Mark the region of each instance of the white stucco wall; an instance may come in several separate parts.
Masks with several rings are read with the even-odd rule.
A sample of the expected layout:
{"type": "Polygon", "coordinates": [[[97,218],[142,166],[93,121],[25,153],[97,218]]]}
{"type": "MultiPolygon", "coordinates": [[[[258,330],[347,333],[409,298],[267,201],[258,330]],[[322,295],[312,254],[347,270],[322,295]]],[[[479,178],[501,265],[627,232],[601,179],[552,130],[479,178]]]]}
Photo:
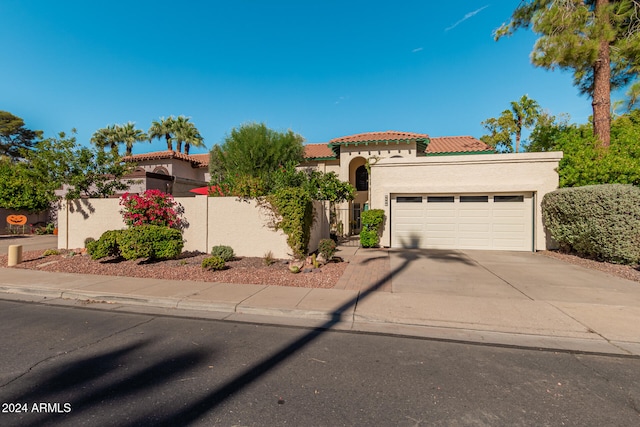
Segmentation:
{"type": "Polygon", "coordinates": [[[215,197],[197,196],[196,199],[209,199],[208,224],[208,240],[207,253],[215,245],[227,245],[232,247],[237,255],[262,257],[270,250],[275,258],[289,258],[290,250],[286,242],[286,235],[281,231],[275,231],[269,227],[270,219],[269,213],[266,209],[260,208],[254,200],[246,200],[233,197],[215,197]]]}
{"type": "Polygon", "coordinates": [[[535,196],[535,216],[534,221],[536,250],[546,249],[551,240],[547,238],[543,224],[540,204],[544,195],[557,189],[559,180],[557,170],[559,161],[563,157],[561,152],[541,153],[492,154],[424,157],[412,158],[384,158],[372,167],[369,185],[372,189],[371,202],[371,209],[384,209],[387,213],[380,245],[390,246],[390,232],[389,213],[391,194],[404,193],[452,194],[533,192],[535,196]]]}
{"type": "MultiPolygon", "coordinates": [[[[189,224],[183,231],[183,237],[185,242],[184,251],[198,251],[208,253],[213,245],[227,245],[232,247],[238,256],[262,257],[270,250],[275,258],[290,258],[291,251],[286,242],[287,236],[281,231],[275,231],[270,227],[271,217],[268,210],[258,207],[256,201],[225,197],[216,198],[203,196],[174,198],[184,209],[183,217],[189,224]]],[[[83,248],[86,237],[97,239],[106,231],[126,228],[120,210],[119,199],[83,199],[62,204],[58,218],[58,248],[63,249],[83,248]]],[[[329,237],[327,216],[320,203],[316,203],[316,218],[309,247],[310,252],[316,250],[320,239],[329,237]]]]}

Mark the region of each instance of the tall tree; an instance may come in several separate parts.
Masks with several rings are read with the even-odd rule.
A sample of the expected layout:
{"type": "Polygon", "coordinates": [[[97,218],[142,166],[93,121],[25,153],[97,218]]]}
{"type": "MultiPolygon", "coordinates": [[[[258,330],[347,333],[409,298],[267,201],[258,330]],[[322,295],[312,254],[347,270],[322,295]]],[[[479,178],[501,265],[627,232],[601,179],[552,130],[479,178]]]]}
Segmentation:
{"type": "Polygon", "coordinates": [[[164,137],[166,141],[167,145],[167,150],[173,151],[173,124],[175,120],[173,116],[166,118],[162,117],[157,121],[153,121],[151,126],[148,132],[148,136],[151,141],[155,138],[160,139],[164,137]]]}
{"type": "Polygon", "coordinates": [[[636,76],[640,70],[640,26],[637,18],[640,13],[640,2],[636,0],[530,0],[521,2],[513,13],[510,21],[502,25],[495,33],[496,40],[511,34],[520,28],[531,28],[540,36],[535,44],[531,58],[534,65],[549,69],[559,68],[573,70],[574,82],[582,94],[588,94],[592,99],[594,133],[605,148],[610,145],[611,117],[611,87],[619,87],[627,83],[636,76]]]}
{"type": "Polygon", "coordinates": [[[117,129],[116,125],[109,125],[104,128],[98,129],[92,136],[90,142],[99,149],[103,150],[108,147],[113,153],[118,154],[118,142],[117,129]]]}
{"type": "Polygon", "coordinates": [[[42,131],[37,130],[33,131],[25,127],[23,119],[5,111],[0,111],[0,158],[5,157],[16,159],[20,157],[22,149],[31,149],[38,139],[42,137],[42,131]]]}
{"type": "Polygon", "coordinates": [[[125,145],[126,152],[126,156],[132,155],[132,149],[133,145],[137,142],[148,141],[149,137],[141,130],[135,128],[135,123],[129,122],[124,125],[116,125],[116,139],[125,145]]]}
{"type": "Polygon", "coordinates": [[[540,114],[540,107],[536,100],[530,99],[527,95],[523,95],[518,101],[511,101],[511,109],[504,110],[498,118],[489,118],[481,124],[490,131],[491,134],[480,137],[482,141],[493,147],[500,152],[509,152],[513,151],[515,146],[515,152],[519,152],[521,143],[522,131],[526,128],[530,128],[534,126],[540,114]],[[515,137],[515,145],[512,138],[515,137]]]}
{"type": "Polygon", "coordinates": [[[57,199],[56,190],[66,184],[65,198],[72,199],[83,197],[108,197],[116,192],[127,189],[133,182],[122,178],[135,167],[130,163],[123,163],[117,153],[103,148],[90,148],[78,146],[73,130],[70,137],[61,131],[57,137],[41,139],[30,149],[23,149],[20,162],[12,162],[8,159],[0,159],[0,207],[35,212],[45,210],[57,199]]]}
{"type": "Polygon", "coordinates": [[[216,167],[215,173],[219,176],[222,168],[226,178],[237,176],[267,179],[279,168],[292,162],[298,164],[303,160],[304,150],[303,144],[304,138],[290,130],[281,132],[270,129],[263,123],[249,123],[233,129],[220,147],[216,146],[212,149],[211,157],[215,162],[210,163],[216,167]]]}
{"type": "Polygon", "coordinates": [[[176,139],[184,141],[184,153],[188,155],[190,150],[190,146],[197,147],[205,147],[204,138],[200,134],[194,124],[189,122],[184,128],[180,129],[176,132],[176,139]]]}
{"type": "Polygon", "coordinates": [[[558,150],[556,143],[557,139],[562,135],[566,134],[567,130],[571,127],[570,122],[570,116],[564,113],[557,116],[552,115],[547,112],[542,112],[538,118],[529,138],[528,144],[524,147],[527,152],[541,152],[558,150]]]}
{"type": "Polygon", "coordinates": [[[640,99],[640,81],[635,81],[628,89],[626,93],[627,98],[625,104],[627,112],[631,112],[637,106],[640,99]]]}
{"type": "Polygon", "coordinates": [[[189,154],[190,146],[199,147],[204,147],[204,140],[195,126],[190,120],[190,118],[183,116],[178,116],[172,124],[172,129],[178,152],[182,152],[182,143],[185,143],[184,153],[188,155],[189,154]]]}

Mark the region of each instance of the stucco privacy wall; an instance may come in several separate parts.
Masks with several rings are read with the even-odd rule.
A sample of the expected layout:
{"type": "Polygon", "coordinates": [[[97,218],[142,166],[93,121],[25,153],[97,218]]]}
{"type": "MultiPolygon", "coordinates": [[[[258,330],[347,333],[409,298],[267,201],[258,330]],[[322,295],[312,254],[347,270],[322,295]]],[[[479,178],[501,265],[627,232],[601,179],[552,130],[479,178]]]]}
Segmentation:
{"type": "MultiPolygon", "coordinates": [[[[197,251],[209,253],[213,245],[227,245],[232,247],[237,255],[242,256],[262,257],[270,250],[275,258],[289,258],[291,251],[286,242],[287,235],[280,231],[275,231],[269,227],[271,217],[267,211],[259,207],[254,200],[243,200],[232,197],[213,198],[204,196],[174,198],[184,209],[183,217],[189,223],[182,234],[185,241],[184,251],[197,251]]],[[[97,239],[106,231],[126,228],[120,211],[119,199],[83,199],[63,203],[59,212],[59,221],[58,248],[63,249],[83,248],[86,237],[97,239]]],[[[320,239],[329,237],[327,215],[321,204],[316,203],[316,218],[309,247],[310,251],[316,250],[320,239]]]]}
{"type": "Polygon", "coordinates": [[[290,251],[286,242],[286,235],[280,231],[274,231],[268,226],[270,219],[268,212],[258,206],[255,200],[248,200],[231,197],[210,198],[205,196],[196,196],[196,199],[209,200],[208,223],[208,252],[214,245],[227,245],[232,247],[237,255],[262,257],[270,250],[275,258],[287,258],[290,251]]]}
{"type": "Polygon", "coordinates": [[[541,202],[544,195],[557,189],[559,181],[557,169],[562,156],[561,152],[541,153],[492,154],[382,159],[372,167],[369,185],[374,189],[372,193],[371,208],[386,210],[385,222],[380,244],[384,246],[390,246],[391,240],[389,212],[392,194],[420,193],[435,194],[510,193],[527,192],[534,192],[536,206],[534,223],[536,251],[546,249],[552,244],[546,235],[542,220],[541,202]]]}

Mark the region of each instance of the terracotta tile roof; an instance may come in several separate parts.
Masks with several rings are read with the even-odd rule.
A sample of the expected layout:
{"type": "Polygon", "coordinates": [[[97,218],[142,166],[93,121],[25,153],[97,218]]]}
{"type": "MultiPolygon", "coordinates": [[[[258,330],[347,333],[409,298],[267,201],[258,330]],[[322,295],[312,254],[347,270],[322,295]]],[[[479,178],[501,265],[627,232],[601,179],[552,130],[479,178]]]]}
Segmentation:
{"type": "Polygon", "coordinates": [[[201,154],[191,154],[188,156],[195,160],[201,164],[201,166],[208,166],[209,164],[210,154],[208,153],[205,153],[201,154]]]}
{"type": "Polygon", "coordinates": [[[464,153],[465,152],[484,152],[486,151],[493,152],[494,150],[482,141],[470,136],[454,136],[450,137],[432,137],[425,151],[426,154],[464,153]]]}
{"type": "Polygon", "coordinates": [[[154,160],[177,159],[190,162],[193,167],[207,167],[209,162],[209,154],[198,154],[188,155],[179,152],[166,150],[168,151],[152,152],[123,157],[123,161],[130,161],[134,162],[141,161],[154,160]]]}
{"type": "Polygon", "coordinates": [[[383,132],[370,132],[351,135],[333,139],[328,143],[333,144],[339,144],[363,142],[390,141],[402,141],[425,140],[429,139],[428,134],[423,134],[407,132],[389,131],[383,132]]]}
{"type": "Polygon", "coordinates": [[[304,147],[305,151],[303,156],[307,159],[328,158],[335,158],[336,156],[333,150],[326,144],[320,143],[322,144],[306,144],[304,147]]]}

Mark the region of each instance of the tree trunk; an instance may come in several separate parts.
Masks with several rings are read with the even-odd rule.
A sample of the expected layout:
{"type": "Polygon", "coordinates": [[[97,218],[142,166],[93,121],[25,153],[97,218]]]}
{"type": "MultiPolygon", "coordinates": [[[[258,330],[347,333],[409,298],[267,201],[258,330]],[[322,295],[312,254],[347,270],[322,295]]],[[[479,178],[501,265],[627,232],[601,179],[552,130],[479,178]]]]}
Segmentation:
{"type": "Polygon", "coordinates": [[[182,141],[178,140],[176,142],[176,151],[179,153],[183,152],[182,151],[182,141]]]}
{"type": "Polygon", "coordinates": [[[515,137],[515,153],[518,153],[520,144],[523,121],[522,117],[518,117],[517,120],[517,127],[515,137]]]}
{"type": "MultiPolygon", "coordinates": [[[[608,40],[604,39],[600,41],[597,61],[594,67],[594,81],[592,102],[594,134],[600,141],[602,147],[608,148],[610,144],[610,128],[611,124],[610,99],[610,81],[611,77],[610,58],[610,46],[608,40]]],[[[603,10],[609,5],[609,0],[596,0],[596,15],[602,20],[608,21],[607,11],[603,10]]],[[[602,25],[608,25],[608,23],[602,25]]]]}
{"type": "Polygon", "coordinates": [[[173,151],[173,146],[172,141],[170,136],[171,135],[167,133],[165,136],[167,144],[167,148],[169,151],[173,151]]]}
{"type": "Polygon", "coordinates": [[[190,144],[189,143],[185,143],[184,149],[185,151],[183,152],[187,155],[189,155],[190,148],[190,144]]]}

